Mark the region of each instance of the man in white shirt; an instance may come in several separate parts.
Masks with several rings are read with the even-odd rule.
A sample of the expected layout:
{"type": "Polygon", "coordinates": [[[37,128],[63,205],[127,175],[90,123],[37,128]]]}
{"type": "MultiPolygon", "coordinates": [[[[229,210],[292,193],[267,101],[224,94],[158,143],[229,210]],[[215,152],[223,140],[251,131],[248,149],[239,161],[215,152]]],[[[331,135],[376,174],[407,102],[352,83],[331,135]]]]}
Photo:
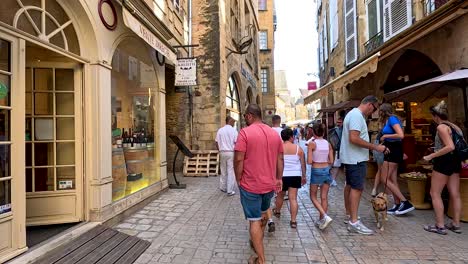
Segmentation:
{"type": "Polygon", "coordinates": [[[220,165],[221,169],[220,182],[220,187],[221,191],[226,192],[230,196],[236,194],[234,190],[236,181],[234,171],[234,148],[238,133],[234,126],[236,120],[229,116],[226,119],[226,125],[218,130],[215,141],[216,141],[216,146],[220,153],[220,165]]]}
{"type": "Polygon", "coordinates": [[[278,134],[281,139],[281,131],[284,129],[281,126],[281,117],[278,115],[274,115],[272,118],[272,129],[276,131],[278,134]]]}
{"type": "Polygon", "coordinates": [[[386,153],[388,152],[386,147],[382,145],[375,145],[369,142],[369,136],[366,121],[367,117],[378,110],[379,106],[377,97],[371,95],[364,98],[361,102],[360,106],[350,111],[346,116],[343,123],[343,129],[340,147],[340,158],[345,167],[346,185],[344,189],[344,196],[346,213],[348,217],[346,220],[348,225],[348,231],[370,236],[374,232],[361,223],[358,218],[358,210],[362,192],[364,187],[367,170],[367,162],[369,159],[369,150],[374,150],[386,153]]]}

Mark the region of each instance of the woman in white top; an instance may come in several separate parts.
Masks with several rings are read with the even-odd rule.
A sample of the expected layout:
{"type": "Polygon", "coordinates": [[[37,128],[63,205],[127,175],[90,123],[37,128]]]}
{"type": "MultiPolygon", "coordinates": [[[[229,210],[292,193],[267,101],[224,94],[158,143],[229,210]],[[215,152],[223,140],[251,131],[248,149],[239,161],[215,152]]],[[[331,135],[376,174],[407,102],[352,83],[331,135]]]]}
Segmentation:
{"type": "Polygon", "coordinates": [[[323,138],[325,132],[325,128],[323,124],[315,124],[313,128],[315,139],[308,144],[308,158],[307,163],[312,165],[310,183],[310,197],[312,202],[320,214],[320,218],[317,224],[320,229],[324,229],[332,222],[332,218],[327,215],[328,209],[328,193],[330,184],[332,180],[330,173],[331,165],[333,164],[334,158],[333,148],[329,142],[323,138]],[[320,201],[318,200],[317,195],[318,187],[321,186],[320,191],[320,201]]]}
{"type": "Polygon", "coordinates": [[[283,182],[282,192],[278,193],[273,211],[274,215],[278,217],[280,216],[280,212],[283,204],[285,192],[288,191],[290,205],[291,215],[290,225],[292,229],[297,227],[297,223],[296,219],[298,210],[297,196],[297,192],[299,188],[306,183],[306,177],[305,172],[306,172],[304,152],[299,146],[293,143],[294,139],[293,132],[290,128],[286,128],[281,132],[281,136],[284,142],[283,144],[284,152],[284,167],[282,180],[283,182]]]}

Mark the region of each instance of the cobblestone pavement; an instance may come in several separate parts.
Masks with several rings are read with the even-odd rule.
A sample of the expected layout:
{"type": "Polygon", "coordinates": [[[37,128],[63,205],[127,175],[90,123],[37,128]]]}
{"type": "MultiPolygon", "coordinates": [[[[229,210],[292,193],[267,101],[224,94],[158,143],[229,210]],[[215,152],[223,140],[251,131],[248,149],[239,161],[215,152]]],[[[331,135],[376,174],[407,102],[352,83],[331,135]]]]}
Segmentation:
{"type": "MultiPolygon", "coordinates": [[[[308,191],[305,186],[300,190],[298,224],[297,230],[289,228],[289,209],[284,206],[280,220],[276,218],[276,232],[265,237],[267,263],[465,263],[468,259],[468,231],[463,224],[465,234],[459,235],[451,232],[445,236],[424,232],[421,225],[433,222],[432,211],[415,211],[406,216],[401,217],[389,216],[385,231],[372,236],[349,234],[344,223],[344,211],[342,199],[343,184],[340,180],[339,186],[331,189],[330,196],[330,216],[335,220],[327,230],[321,231],[314,226],[314,221],[318,215],[308,197],[308,191]]],[[[230,197],[218,190],[218,177],[203,178],[185,178],[188,187],[184,190],[169,190],[163,193],[141,210],[126,219],[114,228],[152,242],[152,244],[136,263],[246,263],[252,252],[248,243],[248,223],[244,219],[238,194],[230,197]]],[[[370,196],[366,193],[361,204],[360,213],[363,222],[375,228],[369,202],[370,196]]]]}

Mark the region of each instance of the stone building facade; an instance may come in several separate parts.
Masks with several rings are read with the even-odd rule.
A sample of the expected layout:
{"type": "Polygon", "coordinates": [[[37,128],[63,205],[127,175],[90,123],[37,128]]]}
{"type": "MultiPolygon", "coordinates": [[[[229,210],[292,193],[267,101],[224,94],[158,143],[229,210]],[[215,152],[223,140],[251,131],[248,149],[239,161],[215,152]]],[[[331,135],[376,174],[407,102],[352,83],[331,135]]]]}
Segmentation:
{"type": "MultiPolygon", "coordinates": [[[[323,108],[342,102],[361,98],[368,94],[374,94],[382,99],[386,93],[468,66],[468,53],[465,48],[468,34],[468,16],[466,11],[467,1],[426,0],[422,1],[407,0],[403,1],[391,0],[387,1],[375,0],[368,1],[344,0],[323,0],[318,4],[319,62],[321,88],[305,99],[306,105],[319,99],[323,108]]],[[[444,96],[448,102],[450,119],[461,124],[465,119],[463,108],[463,98],[461,89],[452,89],[444,96]]]]}
{"type": "Polygon", "coordinates": [[[259,46],[260,54],[259,58],[260,68],[260,80],[262,96],[262,106],[264,117],[264,121],[271,125],[271,117],[275,114],[276,108],[275,100],[274,57],[275,42],[274,40],[277,23],[274,2],[273,0],[259,0],[258,2],[260,31],[259,32],[259,46]]]}
{"type": "MultiPolygon", "coordinates": [[[[242,124],[242,112],[249,103],[256,103],[262,106],[262,95],[259,74],[259,50],[258,46],[259,32],[258,5],[257,0],[232,0],[226,1],[192,0],[192,43],[199,46],[193,48],[193,55],[198,60],[197,73],[198,86],[190,87],[186,94],[169,93],[167,99],[173,106],[174,111],[168,114],[168,132],[177,135],[193,150],[209,150],[216,149],[214,140],[218,129],[224,125],[226,116],[229,115],[236,119],[238,129],[242,124]]],[[[172,157],[176,149],[174,145],[168,143],[168,157],[172,157]]],[[[176,171],[182,168],[182,158],[177,162],[176,171]]],[[[172,166],[168,165],[170,171],[172,166]]]]}

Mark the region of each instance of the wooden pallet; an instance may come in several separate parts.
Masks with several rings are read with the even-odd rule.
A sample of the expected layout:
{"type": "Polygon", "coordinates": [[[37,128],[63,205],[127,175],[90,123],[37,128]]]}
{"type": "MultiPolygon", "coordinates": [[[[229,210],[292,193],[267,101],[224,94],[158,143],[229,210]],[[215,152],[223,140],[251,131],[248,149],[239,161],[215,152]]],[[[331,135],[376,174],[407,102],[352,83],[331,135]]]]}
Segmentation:
{"type": "Polygon", "coordinates": [[[195,155],[193,158],[184,157],[184,167],[183,172],[184,176],[203,177],[214,176],[218,176],[219,164],[219,152],[216,150],[195,150],[191,152],[195,155]]]}

